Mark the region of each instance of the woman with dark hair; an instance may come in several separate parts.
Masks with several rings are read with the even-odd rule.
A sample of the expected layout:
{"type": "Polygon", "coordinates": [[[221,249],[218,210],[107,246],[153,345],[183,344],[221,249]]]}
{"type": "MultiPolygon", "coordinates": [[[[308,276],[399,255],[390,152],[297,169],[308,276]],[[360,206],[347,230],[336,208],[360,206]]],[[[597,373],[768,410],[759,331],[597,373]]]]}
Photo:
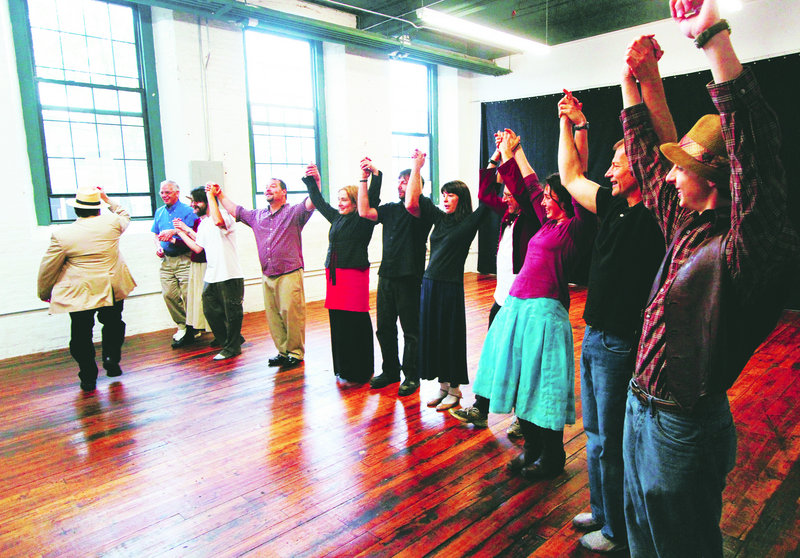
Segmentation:
{"type": "MultiPolygon", "coordinates": [[[[363,385],[372,377],[374,369],[373,329],[369,313],[369,263],[367,250],[376,222],[360,217],[357,211],[357,186],[345,186],[338,191],[338,209],[333,208],[323,197],[320,191],[321,180],[316,165],[310,165],[303,180],[306,185],[312,203],[331,224],[329,232],[329,246],[325,264],[326,272],[326,293],[325,306],[329,312],[333,366],[335,374],[342,387],[347,388],[363,385]]],[[[364,159],[361,164],[362,180],[366,181],[370,173],[368,159],[364,159]]],[[[373,179],[373,191],[379,194],[379,187],[380,174],[373,179]]],[[[371,201],[376,205],[378,200],[371,201]]]]}
{"type": "MultiPolygon", "coordinates": [[[[564,468],[563,429],[565,424],[573,424],[575,419],[574,370],[574,344],[568,312],[570,302],[568,277],[592,231],[591,214],[574,202],[556,174],[551,174],[546,180],[537,211],[543,226],[530,240],[524,263],[511,288],[510,293],[491,326],[485,340],[473,389],[476,396],[476,406],[450,412],[459,420],[485,425],[488,412],[503,413],[516,412],[525,441],[524,452],[508,464],[509,470],[531,480],[556,476],[564,468]]],[[[506,131],[500,149],[505,163],[497,169],[506,184],[523,180],[512,152],[516,136],[506,131]]]]}
{"type": "Polygon", "coordinates": [[[439,379],[440,393],[426,404],[442,412],[458,405],[461,397],[460,385],[469,383],[466,360],[466,326],[463,278],[466,256],[487,206],[481,205],[473,212],[470,191],[462,181],[451,181],[441,187],[443,210],[438,208],[427,198],[420,198],[421,190],[420,170],[427,155],[416,150],[412,156],[413,163],[405,198],[406,209],[413,215],[433,225],[430,241],[430,260],[423,277],[420,300],[419,369],[421,379],[439,379]]]}

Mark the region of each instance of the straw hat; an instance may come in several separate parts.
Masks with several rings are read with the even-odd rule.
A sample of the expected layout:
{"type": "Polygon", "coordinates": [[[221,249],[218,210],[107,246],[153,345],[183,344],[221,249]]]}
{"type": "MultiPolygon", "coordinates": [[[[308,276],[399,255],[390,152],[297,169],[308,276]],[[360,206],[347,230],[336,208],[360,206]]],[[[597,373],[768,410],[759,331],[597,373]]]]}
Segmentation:
{"type": "Polygon", "coordinates": [[[73,207],[87,209],[101,209],[101,202],[100,191],[95,187],[80,187],[77,192],[75,200],[69,200],[65,203],[73,207]]]}
{"type": "Polygon", "coordinates": [[[704,115],[678,143],[671,142],[660,145],[661,152],[673,163],[721,186],[727,186],[730,169],[730,163],[721,130],[721,124],[719,115],[704,115]]]}

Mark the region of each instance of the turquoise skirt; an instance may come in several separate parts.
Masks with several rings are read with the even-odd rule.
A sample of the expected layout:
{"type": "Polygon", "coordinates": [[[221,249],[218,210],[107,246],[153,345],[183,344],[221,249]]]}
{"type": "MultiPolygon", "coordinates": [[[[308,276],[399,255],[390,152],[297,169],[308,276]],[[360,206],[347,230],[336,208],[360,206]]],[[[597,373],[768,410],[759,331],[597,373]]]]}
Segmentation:
{"type": "Polygon", "coordinates": [[[486,335],[473,388],[474,393],[490,400],[489,411],[495,413],[509,413],[513,410],[519,418],[551,430],[562,430],[565,424],[575,424],[574,359],[574,347],[572,331],[567,311],[558,300],[546,298],[524,299],[508,296],[486,335]]]}

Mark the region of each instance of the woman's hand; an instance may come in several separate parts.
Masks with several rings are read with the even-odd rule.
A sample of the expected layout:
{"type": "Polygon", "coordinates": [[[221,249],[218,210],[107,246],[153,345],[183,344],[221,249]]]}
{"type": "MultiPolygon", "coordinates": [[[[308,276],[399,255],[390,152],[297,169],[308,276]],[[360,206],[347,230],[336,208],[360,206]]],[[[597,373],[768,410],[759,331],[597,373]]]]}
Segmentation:
{"type": "Polygon", "coordinates": [[[320,174],[316,165],[315,164],[311,164],[306,167],[305,176],[312,177],[319,187],[321,183],[321,179],[320,174]]]}
{"type": "Polygon", "coordinates": [[[716,0],[670,0],[670,9],[672,17],[679,25],[680,30],[690,39],[694,39],[701,33],[720,20],[718,7],[716,0]]]}

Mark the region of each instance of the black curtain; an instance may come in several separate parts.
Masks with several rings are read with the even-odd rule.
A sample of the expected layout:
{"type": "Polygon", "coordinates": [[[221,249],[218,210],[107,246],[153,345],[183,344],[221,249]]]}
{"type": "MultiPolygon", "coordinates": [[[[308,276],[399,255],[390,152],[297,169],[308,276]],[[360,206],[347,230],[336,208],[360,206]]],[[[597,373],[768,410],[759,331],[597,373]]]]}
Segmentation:
{"type": "MultiPolygon", "coordinates": [[[[556,105],[562,94],[486,103],[482,103],[481,150],[481,162],[483,166],[494,151],[494,131],[511,128],[520,136],[527,157],[541,179],[553,172],[557,172],[557,154],[559,127],[556,105]]],[[[790,210],[796,227],[800,230],[800,106],[796,99],[800,90],[800,54],[794,54],[749,63],[768,102],[778,115],[783,138],[781,154],[789,186],[789,198],[790,210]]],[[[603,186],[611,187],[604,175],[609,166],[612,155],[611,149],[615,142],[622,138],[622,128],[619,117],[622,106],[620,86],[572,91],[583,104],[583,110],[590,123],[588,177],[603,186]]],[[[705,86],[713,79],[709,70],[664,78],[666,96],[680,138],[703,114],[716,113],[705,86]]],[[[479,273],[494,273],[498,223],[485,223],[479,235],[479,273]]],[[[800,309],[800,287],[792,296],[791,307],[800,309]]],[[[583,282],[589,264],[583,261],[576,282],[583,282]]],[[[800,276],[794,284],[800,285],[800,276]]]]}

